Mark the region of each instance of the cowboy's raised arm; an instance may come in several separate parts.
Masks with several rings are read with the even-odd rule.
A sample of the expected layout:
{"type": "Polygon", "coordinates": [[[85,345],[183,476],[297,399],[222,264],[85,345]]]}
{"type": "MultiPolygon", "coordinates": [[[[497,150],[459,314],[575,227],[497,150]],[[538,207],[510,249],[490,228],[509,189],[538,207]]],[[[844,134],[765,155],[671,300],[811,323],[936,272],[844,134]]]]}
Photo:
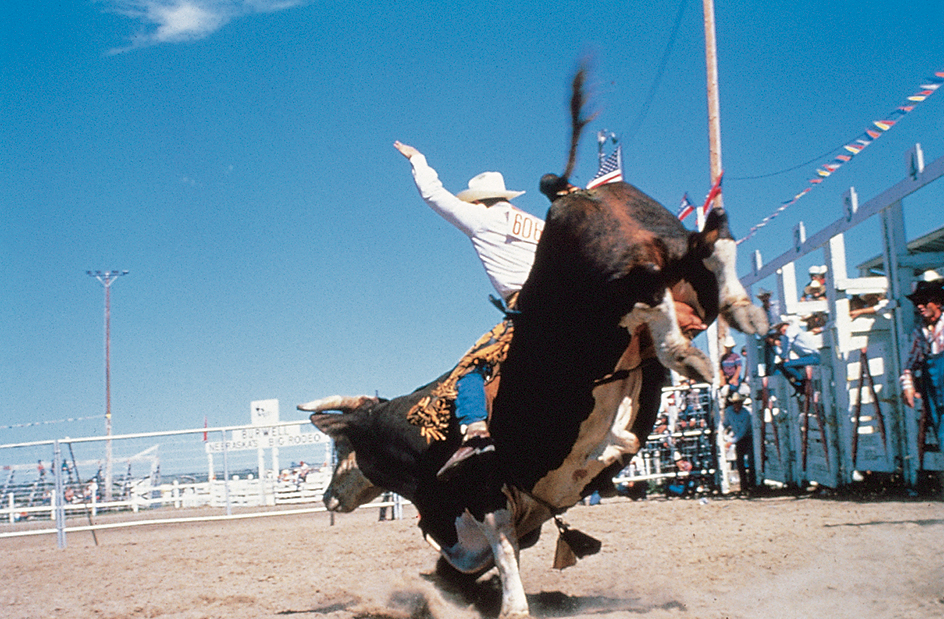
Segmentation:
{"type": "Polygon", "coordinates": [[[444,188],[435,170],[429,166],[424,155],[414,147],[396,141],[393,146],[410,161],[415,184],[423,200],[435,211],[469,237],[484,224],[485,206],[475,205],[461,200],[444,188]]]}
{"type": "Polygon", "coordinates": [[[398,141],[394,141],[394,146],[401,154],[409,160],[412,156],[416,154],[420,154],[418,150],[414,147],[404,144],[398,141]]]}

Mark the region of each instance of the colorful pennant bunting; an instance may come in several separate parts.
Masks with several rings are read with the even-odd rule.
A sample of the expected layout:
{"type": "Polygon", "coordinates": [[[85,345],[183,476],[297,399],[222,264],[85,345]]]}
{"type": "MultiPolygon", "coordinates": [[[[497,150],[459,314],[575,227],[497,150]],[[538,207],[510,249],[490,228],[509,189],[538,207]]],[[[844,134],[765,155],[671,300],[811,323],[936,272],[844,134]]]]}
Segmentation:
{"type": "MultiPolygon", "coordinates": [[[[813,186],[821,183],[841,166],[849,161],[896,124],[899,119],[914,109],[915,105],[903,105],[898,107],[881,120],[872,121],[872,125],[876,128],[869,127],[851,142],[840,147],[852,155],[843,154],[837,155],[833,161],[822,165],[815,170],[818,176],[807,181],[812,186],[806,188],[791,199],[785,202],[771,214],[750,229],[747,235],[739,240],[739,244],[751,237],[773,219],[811,190],[813,186]]],[[[921,90],[906,99],[911,102],[920,102],[926,99],[944,84],[944,70],[936,73],[920,86],[921,90]]]]}

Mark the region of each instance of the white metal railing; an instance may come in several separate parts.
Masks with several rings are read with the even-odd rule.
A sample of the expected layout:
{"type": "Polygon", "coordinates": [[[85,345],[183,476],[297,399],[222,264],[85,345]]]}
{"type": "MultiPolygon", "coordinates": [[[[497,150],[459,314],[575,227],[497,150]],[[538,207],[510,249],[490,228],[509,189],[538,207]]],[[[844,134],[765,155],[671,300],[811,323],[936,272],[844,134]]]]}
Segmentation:
{"type": "MultiPolygon", "coordinates": [[[[217,520],[327,511],[321,502],[333,468],[330,462],[331,446],[328,437],[313,430],[307,419],[260,425],[240,425],[95,437],[68,438],[4,444],[0,446],[0,465],[4,472],[0,484],[0,539],[24,535],[57,534],[59,546],[64,548],[66,532],[149,524],[217,520]],[[134,456],[116,457],[115,461],[128,466],[128,473],[111,487],[114,500],[107,500],[101,484],[102,462],[98,446],[108,440],[134,456]],[[301,462],[280,470],[278,458],[301,462]],[[161,475],[161,468],[190,472],[169,475],[161,475]],[[99,472],[92,478],[87,477],[97,465],[99,472]],[[140,472],[132,475],[132,464],[140,472]]],[[[401,517],[403,499],[394,495],[386,495],[363,507],[391,510],[390,519],[401,517]]]]}

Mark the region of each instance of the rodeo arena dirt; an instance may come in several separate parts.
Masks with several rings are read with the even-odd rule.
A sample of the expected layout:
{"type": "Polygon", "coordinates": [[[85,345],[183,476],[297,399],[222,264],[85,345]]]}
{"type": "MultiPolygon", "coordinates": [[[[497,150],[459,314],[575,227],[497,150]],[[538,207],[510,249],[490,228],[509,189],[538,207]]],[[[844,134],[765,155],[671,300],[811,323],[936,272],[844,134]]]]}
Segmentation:
{"type": "MultiPolygon", "coordinates": [[[[545,526],[545,537],[534,547],[522,552],[522,574],[534,617],[774,618],[926,618],[944,616],[944,513],[941,503],[914,499],[855,500],[786,496],[748,500],[735,498],[631,500],[619,497],[570,510],[566,521],[603,541],[602,551],[561,572],[551,568],[556,536],[545,526]]],[[[378,521],[378,509],[370,508],[334,518],[322,513],[189,524],[167,524],[99,531],[97,547],[89,532],[70,534],[67,551],[58,550],[47,535],[0,540],[3,582],[0,586],[0,615],[9,619],[166,617],[179,619],[308,617],[326,619],[495,617],[500,603],[500,586],[491,572],[472,586],[459,587],[436,577],[436,553],[421,539],[411,507],[404,507],[402,520],[378,521]]]]}
{"type": "MultiPolygon", "coordinates": [[[[86,453],[101,449],[93,440],[60,448],[59,475],[44,466],[37,480],[4,486],[6,509],[0,525],[0,616],[11,619],[163,617],[180,619],[310,617],[337,619],[468,618],[496,617],[501,603],[501,587],[494,569],[475,580],[457,580],[437,568],[437,553],[422,539],[413,506],[388,494],[348,515],[329,514],[318,502],[330,475],[330,461],[311,466],[295,459],[322,453],[324,436],[288,422],[264,428],[211,429],[164,435],[115,438],[116,461],[120,464],[110,508],[97,487],[102,473],[79,485],[86,453]],[[190,448],[204,453],[209,470],[200,475],[161,475],[160,469],[194,461],[190,448]],[[54,476],[61,487],[76,489],[57,515],[54,476]],[[64,523],[63,547],[57,548],[56,519],[64,523]],[[274,476],[279,464],[271,457],[293,462],[274,476]]],[[[564,570],[552,569],[558,534],[550,524],[537,544],[521,553],[522,577],[533,617],[753,618],[757,617],[916,618],[944,616],[944,505],[936,489],[917,491],[888,476],[869,475],[852,489],[767,484],[749,496],[737,492],[739,481],[729,455],[711,458],[716,434],[702,405],[711,405],[703,386],[688,389],[665,389],[667,404],[684,394],[696,412],[676,417],[689,419],[686,427],[666,427],[664,414],[645,451],[617,479],[618,497],[592,498],[565,513],[566,523],[604,542],[601,551],[564,570]],[[727,480],[727,494],[718,482],[727,480]]],[[[30,445],[0,451],[23,455],[30,445]]],[[[274,402],[253,402],[255,410],[274,402]]]]}

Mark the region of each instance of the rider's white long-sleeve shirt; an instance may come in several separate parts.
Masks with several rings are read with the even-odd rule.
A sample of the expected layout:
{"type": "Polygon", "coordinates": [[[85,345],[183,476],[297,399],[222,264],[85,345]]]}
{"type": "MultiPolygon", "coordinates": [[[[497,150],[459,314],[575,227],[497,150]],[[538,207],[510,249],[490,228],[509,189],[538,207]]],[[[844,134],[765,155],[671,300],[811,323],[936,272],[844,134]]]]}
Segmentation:
{"type": "Polygon", "coordinates": [[[543,220],[518,209],[505,200],[490,207],[462,201],[443,187],[435,170],[429,166],[424,155],[417,153],[410,158],[415,183],[423,200],[435,211],[468,236],[494,288],[505,300],[522,287],[531,269],[537,244],[544,226],[543,220]]]}

